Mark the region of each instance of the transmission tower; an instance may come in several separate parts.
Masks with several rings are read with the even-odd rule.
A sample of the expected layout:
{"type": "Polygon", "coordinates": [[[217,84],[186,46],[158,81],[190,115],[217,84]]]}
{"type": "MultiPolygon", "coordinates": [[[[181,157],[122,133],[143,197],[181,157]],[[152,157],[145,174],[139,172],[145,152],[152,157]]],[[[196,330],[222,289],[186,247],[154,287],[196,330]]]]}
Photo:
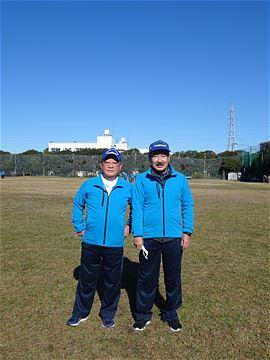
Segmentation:
{"type": "Polygon", "coordinates": [[[229,151],[233,151],[235,150],[236,142],[235,126],[234,117],[234,105],[231,105],[230,108],[230,125],[229,129],[228,144],[227,150],[229,151]]]}

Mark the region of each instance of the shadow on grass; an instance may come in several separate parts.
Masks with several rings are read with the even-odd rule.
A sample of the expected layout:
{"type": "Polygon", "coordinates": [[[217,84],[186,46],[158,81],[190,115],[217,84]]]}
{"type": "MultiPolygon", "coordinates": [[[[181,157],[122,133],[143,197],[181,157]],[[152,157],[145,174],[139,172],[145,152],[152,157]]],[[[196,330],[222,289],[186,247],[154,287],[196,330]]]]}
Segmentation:
{"type": "MultiPolygon", "coordinates": [[[[132,261],[125,256],[123,259],[123,264],[121,284],[121,288],[126,290],[128,296],[130,309],[132,315],[135,320],[135,307],[137,287],[137,279],[139,268],[139,263],[132,261]]],[[[154,303],[161,312],[165,307],[166,303],[164,297],[160,293],[158,287],[157,289],[154,303]]],[[[100,300],[101,300],[103,291],[103,275],[100,271],[97,287],[97,292],[100,300]]],[[[73,277],[77,280],[79,279],[80,271],[80,265],[74,269],[73,273],[73,277]]]]}

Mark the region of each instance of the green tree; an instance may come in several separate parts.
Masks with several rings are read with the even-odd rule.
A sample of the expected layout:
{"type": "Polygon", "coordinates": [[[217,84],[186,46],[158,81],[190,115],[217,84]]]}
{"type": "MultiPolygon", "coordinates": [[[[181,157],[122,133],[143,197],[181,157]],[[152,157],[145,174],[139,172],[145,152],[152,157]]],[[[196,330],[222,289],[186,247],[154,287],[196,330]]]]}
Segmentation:
{"type": "Polygon", "coordinates": [[[131,148],[131,149],[123,151],[123,155],[138,154],[140,154],[140,151],[136,148],[131,148]]]}
{"type": "Polygon", "coordinates": [[[224,157],[222,160],[219,170],[219,173],[222,177],[224,173],[227,179],[229,171],[230,172],[239,172],[241,169],[241,163],[239,159],[235,157],[224,157]]]}
{"type": "Polygon", "coordinates": [[[217,157],[217,155],[214,151],[208,150],[207,150],[202,153],[205,155],[206,159],[213,159],[217,157]]]}
{"type": "Polygon", "coordinates": [[[223,157],[230,157],[238,155],[242,153],[242,150],[230,151],[227,150],[221,153],[218,153],[217,156],[225,158],[223,157]]]}
{"type": "Polygon", "coordinates": [[[29,149],[31,150],[28,150],[19,154],[23,155],[35,155],[42,154],[42,152],[40,152],[34,149],[29,149]]]}
{"type": "Polygon", "coordinates": [[[261,145],[260,146],[260,150],[261,168],[261,176],[266,175],[270,175],[270,141],[259,144],[261,145]]]}

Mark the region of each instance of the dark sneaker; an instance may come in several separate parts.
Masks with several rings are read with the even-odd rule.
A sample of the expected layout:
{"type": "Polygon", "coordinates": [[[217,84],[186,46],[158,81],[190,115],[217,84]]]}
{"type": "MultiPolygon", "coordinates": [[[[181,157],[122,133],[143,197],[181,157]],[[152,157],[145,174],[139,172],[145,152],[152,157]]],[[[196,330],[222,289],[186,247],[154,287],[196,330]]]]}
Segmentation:
{"type": "Polygon", "coordinates": [[[74,315],[67,321],[67,325],[69,326],[73,326],[74,327],[79,325],[80,323],[81,322],[86,321],[88,318],[88,316],[84,318],[79,317],[79,316],[74,315]]]}
{"type": "Polygon", "coordinates": [[[167,321],[167,323],[169,326],[171,331],[176,332],[178,332],[182,330],[182,326],[179,320],[177,319],[173,320],[167,321]]]}
{"type": "Polygon", "coordinates": [[[143,331],[145,328],[145,326],[150,324],[151,323],[150,319],[149,321],[136,321],[133,325],[133,329],[136,331],[143,331]]]}
{"type": "Polygon", "coordinates": [[[115,322],[114,319],[110,319],[112,320],[103,320],[102,323],[102,327],[107,328],[113,328],[115,326],[115,322]]]}

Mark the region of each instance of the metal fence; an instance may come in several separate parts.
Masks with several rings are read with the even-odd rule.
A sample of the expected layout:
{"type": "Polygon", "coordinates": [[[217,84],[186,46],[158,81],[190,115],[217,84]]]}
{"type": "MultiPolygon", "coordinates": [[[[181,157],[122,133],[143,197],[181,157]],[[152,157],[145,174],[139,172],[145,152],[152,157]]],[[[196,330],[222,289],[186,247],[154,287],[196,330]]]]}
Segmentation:
{"type": "MultiPolygon", "coordinates": [[[[100,155],[81,155],[76,153],[68,154],[62,154],[45,153],[41,154],[30,155],[18,154],[1,154],[0,161],[0,169],[5,171],[7,176],[85,176],[89,177],[94,176],[98,173],[100,166],[100,155]]],[[[242,174],[241,179],[244,181],[264,181],[265,177],[270,177],[270,142],[266,142],[256,146],[250,147],[243,150],[238,155],[230,156],[239,166],[242,174]]],[[[187,157],[182,157],[178,153],[171,155],[171,163],[177,170],[188,176],[200,178],[205,177],[218,178],[225,177],[222,167],[226,158],[219,156],[209,159],[206,157],[202,159],[187,157]]],[[[149,165],[148,155],[139,153],[135,151],[131,152],[123,153],[124,173],[140,173],[146,170],[149,165]]]]}
{"type": "MultiPolygon", "coordinates": [[[[1,154],[0,168],[5,171],[6,175],[11,176],[76,176],[80,175],[87,176],[95,176],[99,170],[100,166],[100,155],[81,155],[75,153],[67,155],[57,154],[40,154],[34,155],[12,154],[1,154]]],[[[200,159],[176,156],[172,155],[171,160],[172,165],[179,171],[188,176],[198,177],[211,177],[216,178],[220,177],[219,170],[221,162],[221,158],[207,159],[200,159]]],[[[148,169],[149,164],[148,155],[144,155],[136,153],[123,155],[124,171],[128,173],[135,172],[140,173],[148,169]]]]}
{"type": "Polygon", "coordinates": [[[266,142],[256,146],[252,146],[243,150],[242,153],[242,179],[245,181],[264,181],[264,177],[269,177],[270,173],[270,142],[266,142]]]}

